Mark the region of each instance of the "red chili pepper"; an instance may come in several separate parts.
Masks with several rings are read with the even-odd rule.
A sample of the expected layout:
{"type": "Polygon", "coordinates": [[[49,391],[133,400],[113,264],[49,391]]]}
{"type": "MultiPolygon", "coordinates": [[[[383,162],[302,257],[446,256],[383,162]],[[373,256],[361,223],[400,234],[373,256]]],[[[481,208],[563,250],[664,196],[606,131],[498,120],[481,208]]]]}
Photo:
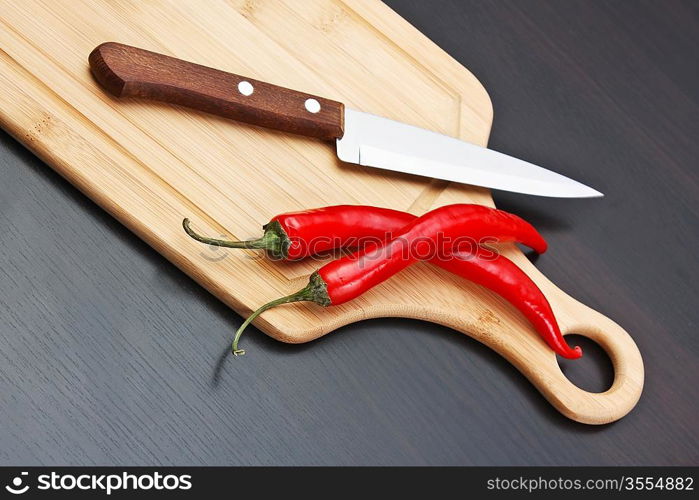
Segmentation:
{"type": "Polygon", "coordinates": [[[487,238],[493,238],[499,241],[516,240],[532,240],[541,237],[532,226],[513,214],[479,205],[456,204],[441,207],[413,220],[392,235],[392,239],[379,243],[370,243],[357,253],[331,262],[321,268],[318,273],[328,285],[327,293],[332,304],[337,305],[356,298],[367,290],[377,285],[418,260],[430,260],[434,258],[445,258],[464,235],[477,241],[487,238]],[[434,247],[427,250],[429,258],[420,258],[425,246],[434,247]]]}
{"type": "MultiPolygon", "coordinates": [[[[532,247],[545,250],[547,244],[532,226],[512,214],[476,205],[452,205],[437,209],[419,218],[402,212],[390,211],[387,218],[401,223],[411,220],[386,243],[372,243],[357,253],[329,263],[311,275],[309,285],[297,293],[276,300],[262,306],[245,321],[236,334],[233,346],[234,354],[244,354],[236,345],[244,329],[263,311],[280,304],[299,301],[312,301],[324,306],[340,304],[352,299],[418,260],[427,260],[486,287],[503,296],[522,311],[553,350],[565,357],[576,358],[581,356],[580,348],[571,349],[564,341],[549,304],[544,295],[525,273],[505,257],[497,256],[492,260],[477,257],[467,259],[451,257],[452,248],[440,247],[439,236],[448,241],[441,243],[447,244],[465,233],[476,239],[494,237],[503,240],[523,240],[529,242],[532,247]],[[432,243],[439,254],[419,259],[415,254],[415,245],[423,242],[432,243]]],[[[306,231],[303,221],[297,212],[298,227],[306,231]]],[[[361,236],[354,232],[353,237],[361,236]]]]}
{"type": "Polygon", "coordinates": [[[535,329],[554,352],[568,359],[576,359],[582,357],[582,349],[578,346],[572,348],[567,344],[561,332],[550,304],[543,293],[532,279],[513,262],[502,254],[496,254],[494,258],[482,258],[479,254],[483,249],[479,249],[473,254],[464,255],[455,254],[453,259],[429,261],[444,269],[491,290],[501,296],[514,306],[531,322],[535,329]]]}
{"type": "MultiPolygon", "coordinates": [[[[283,214],[275,217],[263,227],[264,233],[260,239],[245,241],[232,241],[210,238],[198,234],[191,229],[189,218],[183,220],[183,227],[189,236],[203,243],[230,248],[262,249],[267,251],[275,258],[296,260],[337,248],[360,247],[369,242],[380,242],[390,238],[391,233],[401,228],[413,220],[416,216],[400,211],[368,206],[340,205],[283,214]]],[[[501,237],[508,241],[515,240],[530,247],[539,253],[544,253],[548,245],[541,236],[530,224],[518,217],[510,214],[500,218],[490,214],[491,222],[500,223],[485,238],[501,237]]],[[[470,205],[476,208],[473,215],[506,213],[498,210],[478,205],[470,205]]]]}

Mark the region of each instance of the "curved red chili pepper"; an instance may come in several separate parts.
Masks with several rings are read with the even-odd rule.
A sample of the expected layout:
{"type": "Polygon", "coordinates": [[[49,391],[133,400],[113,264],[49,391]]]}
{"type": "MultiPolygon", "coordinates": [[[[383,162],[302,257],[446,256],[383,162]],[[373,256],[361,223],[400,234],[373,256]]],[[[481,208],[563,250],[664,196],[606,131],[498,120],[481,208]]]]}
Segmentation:
{"type": "MultiPolygon", "coordinates": [[[[309,285],[298,293],[277,300],[263,306],[252,314],[241,326],[236,335],[233,349],[235,354],[243,354],[237,348],[237,342],[245,327],[263,311],[280,304],[304,300],[312,301],[325,306],[339,304],[352,299],[416,261],[414,248],[409,248],[420,238],[426,238],[435,243],[438,236],[454,239],[463,234],[468,234],[474,238],[493,237],[493,228],[503,231],[508,238],[529,241],[533,248],[546,249],[545,242],[532,226],[512,214],[476,205],[453,205],[437,209],[419,218],[397,211],[381,212],[377,215],[401,222],[410,221],[386,243],[372,243],[358,253],[329,263],[312,275],[309,285]]],[[[443,254],[429,260],[433,263],[484,286],[500,294],[520,309],[554,351],[567,358],[577,358],[582,355],[579,347],[572,349],[565,343],[548,301],[532,280],[512,262],[501,256],[489,260],[481,258],[463,259],[444,258],[452,251],[448,248],[442,248],[443,254]]],[[[298,228],[306,231],[301,213],[293,214],[298,228]]],[[[354,233],[354,239],[363,235],[354,233]]],[[[386,228],[393,229],[387,224],[386,228]]]]}
{"type": "MultiPolygon", "coordinates": [[[[361,240],[381,238],[398,230],[418,217],[404,212],[382,208],[344,205],[283,214],[271,219],[279,222],[291,240],[297,242],[290,247],[289,258],[300,258],[341,246],[361,246],[361,240]],[[311,241],[320,235],[328,235],[332,241],[340,241],[339,245],[325,245],[327,240],[322,238],[318,239],[319,246],[312,248],[311,241]]],[[[580,357],[581,353],[579,346],[573,350],[565,343],[550,305],[536,284],[510,260],[499,254],[486,258],[479,255],[482,251],[476,247],[477,254],[470,253],[464,258],[457,257],[442,259],[433,258],[430,262],[489,289],[500,295],[518,308],[547,342],[553,350],[565,357],[572,358],[580,357]]],[[[541,254],[546,250],[546,243],[538,233],[533,238],[527,230],[527,242],[541,254]]]]}
{"type": "Polygon", "coordinates": [[[413,220],[392,235],[392,239],[379,243],[370,243],[354,254],[332,261],[316,271],[328,285],[327,292],[332,305],[337,305],[353,299],[419,260],[430,260],[436,257],[444,258],[451,251],[454,242],[465,235],[478,241],[482,239],[492,237],[502,241],[512,240],[523,241],[530,241],[541,237],[532,226],[513,214],[479,205],[456,204],[441,207],[413,220]],[[434,246],[429,259],[421,259],[419,245],[434,246]]]}
{"type": "Polygon", "coordinates": [[[513,262],[502,254],[496,254],[494,258],[482,258],[478,255],[483,249],[478,249],[475,254],[459,255],[455,254],[452,259],[429,261],[446,270],[484,287],[498,294],[514,306],[527,318],[553,351],[562,356],[569,359],[576,359],[582,356],[582,349],[578,346],[572,348],[566,343],[561,332],[550,304],[536,283],[513,262]]]}
{"type": "MultiPolygon", "coordinates": [[[[192,230],[188,219],[184,219],[183,226],[186,232],[193,238],[201,242],[213,245],[234,248],[261,249],[266,250],[273,256],[277,258],[296,260],[338,248],[361,247],[368,242],[379,242],[390,238],[393,233],[412,221],[416,216],[400,211],[370,206],[339,205],[282,214],[275,217],[264,227],[264,234],[260,239],[245,241],[233,241],[210,238],[198,234],[192,230]]],[[[538,253],[544,253],[547,248],[546,242],[530,224],[517,216],[495,209],[479,205],[453,205],[463,207],[474,207],[474,216],[481,214],[489,217],[490,223],[496,224],[491,231],[485,231],[483,238],[496,238],[502,241],[517,241],[532,248],[538,253]]],[[[472,234],[462,235],[458,238],[466,236],[473,238],[472,234]]]]}

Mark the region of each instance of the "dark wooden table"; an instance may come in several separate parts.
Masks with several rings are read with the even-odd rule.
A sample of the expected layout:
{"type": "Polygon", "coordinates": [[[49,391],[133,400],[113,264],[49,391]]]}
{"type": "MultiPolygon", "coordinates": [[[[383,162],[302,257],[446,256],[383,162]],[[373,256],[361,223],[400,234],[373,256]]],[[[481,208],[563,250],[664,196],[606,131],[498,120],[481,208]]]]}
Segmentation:
{"type": "MultiPolygon", "coordinates": [[[[531,219],[550,241],[551,250],[536,263],[560,287],[619,322],[635,337],[646,363],[646,388],[637,409],[617,423],[599,427],[580,425],[560,416],[514,368],[479,343],[445,328],[409,320],[375,320],[349,326],[307,346],[282,345],[253,330],[245,341],[250,355],[239,361],[226,356],[232,333],[242,320],[107,215],[3,132],[0,136],[0,464],[534,464],[542,465],[699,464],[699,262],[699,145],[699,3],[695,1],[447,1],[391,0],[389,4],[481,79],[495,104],[492,147],[550,167],[602,190],[607,196],[600,200],[559,200],[495,193],[497,204],[531,219]]],[[[604,390],[612,377],[607,357],[588,343],[585,359],[563,366],[573,381],[590,390],[604,390]]]]}

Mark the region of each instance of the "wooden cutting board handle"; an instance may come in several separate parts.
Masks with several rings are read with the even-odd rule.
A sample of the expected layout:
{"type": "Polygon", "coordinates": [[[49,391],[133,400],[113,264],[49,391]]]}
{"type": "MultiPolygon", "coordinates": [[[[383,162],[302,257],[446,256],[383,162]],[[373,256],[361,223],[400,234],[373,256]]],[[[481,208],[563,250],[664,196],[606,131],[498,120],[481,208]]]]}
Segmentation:
{"type": "Polygon", "coordinates": [[[96,47],[89,56],[89,63],[93,76],[107,90],[116,97],[139,97],[183,106],[251,124],[306,136],[328,140],[340,138],[343,134],[344,107],[342,103],[233,74],[119,43],[107,42],[96,47]]]}
{"type": "Polygon", "coordinates": [[[481,313],[467,318],[463,315],[456,317],[446,311],[431,311],[428,316],[444,318],[438,322],[467,334],[484,343],[499,353],[520,370],[556,409],[571,419],[585,424],[606,424],[622,418],[636,405],[642,392],[644,381],[644,367],[640,352],[634,341],[625,330],[609,318],[571,297],[552,283],[519,251],[519,250],[515,249],[506,255],[513,260],[538,284],[549,300],[564,334],[578,334],[589,338],[603,348],[611,360],[614,370],[614,381],[609,389],[601,393],[592,393],[579,388],[566,377],[559,367],[556,356],[536,334],[532,329],[514,328],[509,321],[499,321],[505,317],[489,318],[481,313]]]}

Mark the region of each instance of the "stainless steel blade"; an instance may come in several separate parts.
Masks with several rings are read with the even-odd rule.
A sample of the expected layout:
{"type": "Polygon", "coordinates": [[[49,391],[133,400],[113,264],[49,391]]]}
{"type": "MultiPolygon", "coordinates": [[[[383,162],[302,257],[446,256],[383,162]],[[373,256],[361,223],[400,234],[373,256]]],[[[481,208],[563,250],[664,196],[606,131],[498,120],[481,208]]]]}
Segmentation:
{"type": "Polygon", "coordinates": [[[337,154],[342,161],[479,186],[540,196],[571,198],[598,197],[603,194],[583,184],[551,171],[519,159],[447,136],[392,120],[346,108],[344,136],[337,140],[337,154]]]}

